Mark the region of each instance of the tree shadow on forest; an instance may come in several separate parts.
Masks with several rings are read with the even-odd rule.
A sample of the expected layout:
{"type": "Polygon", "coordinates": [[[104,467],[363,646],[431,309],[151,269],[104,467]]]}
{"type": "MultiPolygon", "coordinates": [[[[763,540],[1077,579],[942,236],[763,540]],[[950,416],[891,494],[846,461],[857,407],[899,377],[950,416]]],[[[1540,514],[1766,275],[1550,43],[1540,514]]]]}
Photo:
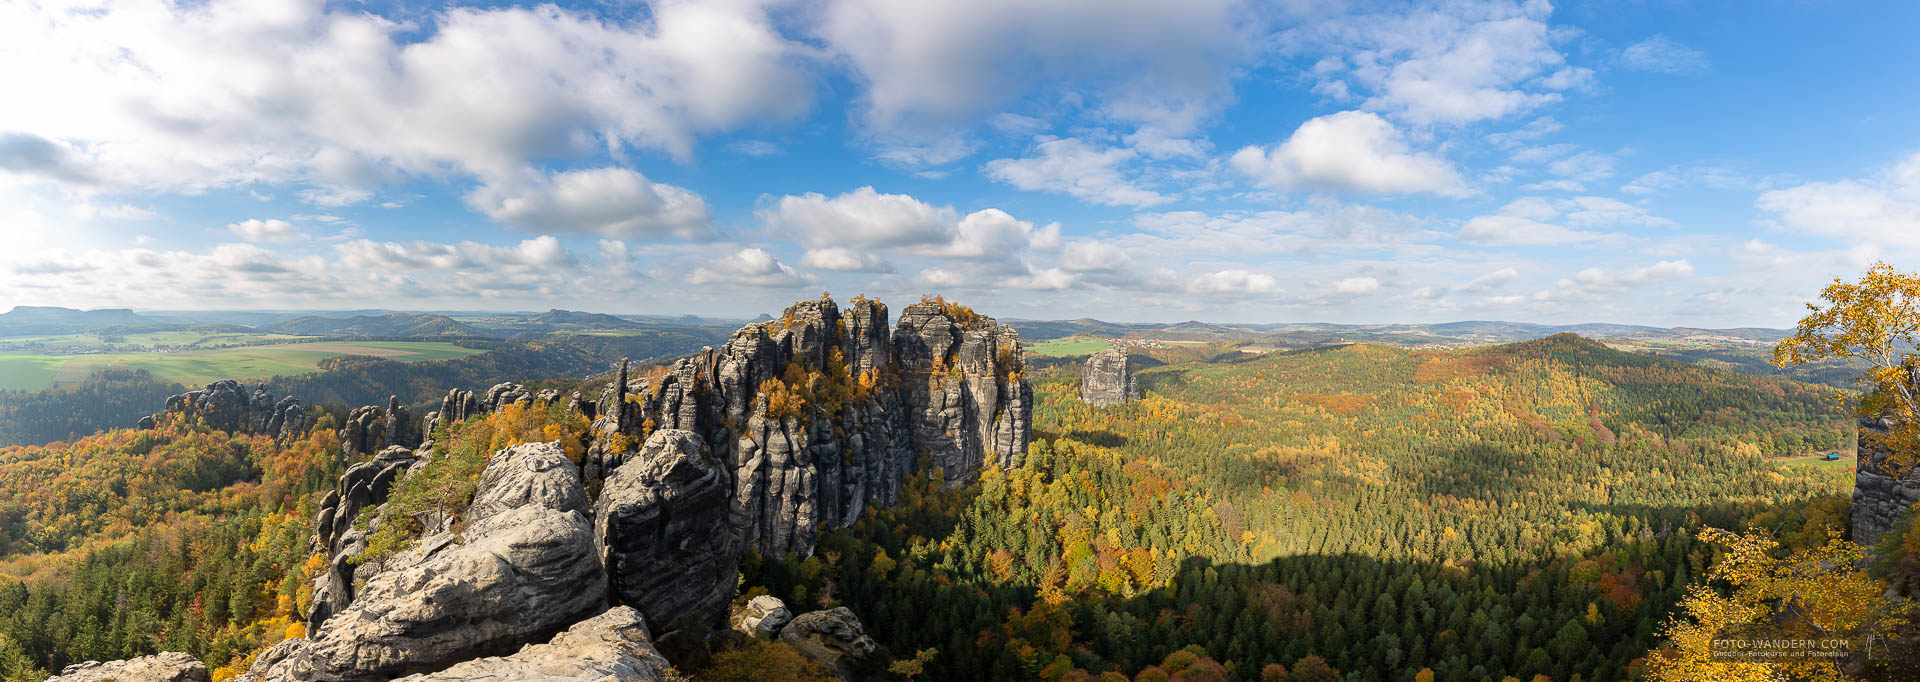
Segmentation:
{"type": "MultiPolygon", "coordinates": [[[[1395,560],[1344,553],[1285,556],[1264,563],[1218,562],[1197,556],[1183,559],[1166,587],[1130,597],[1075,594],[1058,610],[1047,610],[1036,588],[977,575],[954,574],[951,587],[844,583],[840,596],[866,621],[870,633],[898,653],[937,647],[942,652],[926,669],[929,680],[1027,679],[1034,673],[1017,652],[1048,648],[1047,642],[1067,642],[1066,649],[1038,653],[1045,660],[1059,655],[1092,675],[1114,670],[1130,677],[1167,661],[1190,664],[1193,657],[1169,656],[1193,646],[1205,651],[1206,665],[1233,662],[1234,673],[1222,676],[1191,675],[1177,679],[1257,680],[1266,666],[1279,665],[1302,676],[1287,679],[1412,679],[1420,669],[1433,669],[1437,679],[1499,680],[1504,677],[1603,680],[1627,679],[1627,664],[1659,643],[1651,627],[1638,627],[1638,616],[1584,627],[1583,638],[1556,645],[1553,638],[1585,613],[1588,595],[1530,608],[1539,598],[1527,586],[1530,572],[1546,562],[1503,565],[1395,560]],[[1452,623],[1455,610],[1470,614],[1506,614],[1498,629],[1469,642],[1466,628],[1452,623]],[[1387,621],[1376,615],[1385,607],[1394,611],[1387,621]]],[[[1645,604],[1653,621],[1664,620],[1666,605],[1645,604]]]]}
{"type": "Polygon", "coordinates": [[[1139,371],[1145,369],[1163,366],[1170,364],[1160,359],[1149,355],[1134,353],[1128,354],[1129,368],[1133,371],[1139,371]]]}
{"type": "Polygon", "coordinates": [[[1138,373],[1134,374],[1138,386],[1142,394],[1150,392],[1159,393],[1170,393],[1191,383],[1195,374],[1193,370],[1178,368],[1147,373],[1138,373]]]}
{"type": "MultiPolygon", "coordinates": [[[[1437,679],[1490,680],[1545,674],[1552,679],[1627,680],[1629,664],[1660,644],[1656,627],[1667,619],[1680,593],[1650,576],[1699,570],[1680,566],[1702,550],[1689,533],[1673,539],[1664,529],[1729,523],[1753,511],[1730,504],[1683,506],[1565,503],[1565,507],[1638,518],[1658,535],[1636,535],[1573,556],[1541,556],[1517,547],[1515,558],[1488,560],[1392,559],[1349,551],[1288,555],[1264,562],[1212,560],[1188,555],[1179,561],[1165,587],[1126,597],[1094,591],[1070,593],[1059,610],[1049,611],[1029,576],[1003,579],[991,559],[943,565],[935,579],[926,564],[909,573],[886,574],[856,560],[835,568],[833,598],[854,609],[874,636],[903,657],[916,650],[939,649],[925,680],[1027,679],[1038,672],[1013,651],[1049,650],[1040,656],[1097,674],[1114,669],[1131,676],[1192,645],[1215,661],[1236,664],[1230,680],[1257,679],[1269,663],[1295,670],[1310,655],[1354,679],[1410,679],[1420,669],[1433,669],[1437,679]],[[1603,573],[1638,582],[1642,601],[1632,607],[1614,607],[1597,580],[1574,578],[1574,565],[1608,553],[1648,564],[1629,570],[1601,560],[1603,573]],[[1634,543],[1688,542],[1680,548],[1619,553],[1634,543]],[[1473,630],[1456,623],[1456,613],[1481,616],[1473,630]]],[[[961,537],[976,558],[1009,549],[1017,562],[1025,562],[1018,537],[982,527],[961,537]]],[[[819,589],[795,591],[804,570],[756,571],[775,596],[819,600],[819,589]]],[[[900,528],[898,537],[944,538],[959,519],[925,516],[900,528]]],[[[1369,542],[1374,530],[1335,528],[1324,546],[1369,542]]],[[[844,556],[862,556],[844,535],[821,546],[844,556]]],[[[1466,453],[1451,458],[1468,462],[1505,453],[1466,453]]],[[[1498,469],[1460,483],[1500,477],[1498,469]]],[[[888,554],[902,558],[904,547],[889,545],[888,554]]],[[[971,500],[978,488],[953,492],[971,500]]]]}
{"type": "Polygon", "coordinates": [[[1129,438],[1112,431],[1103,429],[1093,430],[1075,429],[1066,432],[1059,437],[1095,446],[1114,448],[1123,447],[1129,443],[1129,438]]]}
{"type": "Polygon", "coordinates": [[[1024,363],[1029,371],[1058,370],[1076,369],[1083,365],[1086,360],[1087,356],[1083,355],[1075,356],[1042,356],[1029,354],[1024,359],[1024,363]]]}

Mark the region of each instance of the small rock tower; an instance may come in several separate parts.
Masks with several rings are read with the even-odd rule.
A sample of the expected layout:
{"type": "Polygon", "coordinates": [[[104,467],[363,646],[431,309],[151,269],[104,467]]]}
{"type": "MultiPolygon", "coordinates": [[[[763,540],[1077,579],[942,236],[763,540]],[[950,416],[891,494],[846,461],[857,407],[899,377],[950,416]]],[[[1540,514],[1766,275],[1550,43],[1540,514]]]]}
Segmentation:
{"type": "Polygon", "coordinates": [[[1127,354],[1120,350],[1108,349],[1092,354],[1083,367],[1082,377],[1081,400],[1096,407],[1105,407],[1122,404],[1137,399],[1139,394],[1136,379],[1132,373],[1127,354]]]}

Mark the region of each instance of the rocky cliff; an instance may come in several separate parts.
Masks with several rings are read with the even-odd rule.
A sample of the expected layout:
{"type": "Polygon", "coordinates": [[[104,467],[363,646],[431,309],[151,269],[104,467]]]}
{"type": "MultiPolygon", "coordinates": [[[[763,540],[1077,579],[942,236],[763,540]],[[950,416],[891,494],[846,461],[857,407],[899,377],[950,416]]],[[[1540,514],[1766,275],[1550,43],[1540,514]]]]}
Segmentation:
{"type": "MultiPolygon", "coordinates": [[[[377,680],[442,669],[468,659],[505,654],[525,644],[543,640],[607,607],[605,573],[595,554],[589,508],[577,469],[556,444],[542,443],[510,447],[492,455],[459,525],[432,523],[424,536],[392,557],[355,567],[346,559],[366,549],[357,537],[337,539],[330,573],[320,576],[308,637],[285,642],[257,659],[247,680],[377,680]]],[[[376,514],[367,528],[395,521],[376,514]]]]}
{"type": "MultiPolygon", "coordinates": [[[[893,503],[911,471],[938,472],[946,485],[965,484],[987,467],[1015,466],[1030,442],[1031,395],[1014,330],[960,306],[933,299],[908,307],[890,330],[885,305],[859,298],[845,311],[824,297],[794,305],[779,319],[744,327],[725,345],[636,377],[624,363],[597,401],[572,395],[567,408],[593,419],[589,445],[578,463],[557,443],[533,443],[501,449],[488,459],[469,504],[458,514],[392,519],[386,496],[439,455],[433,437],[455,423],[516,403],[551,406],[560,396],[503,383],[480,396],[456,390],[425,420],[426,434],[415,433],[397,404],[359,410],[341,431],[359,442],[349,453],[378,452],[348,468],[315,517],[315,548],[328,562],[314,581],[307,633],[262,653],[242,680],[253,682],[372,680],[654,679],[664,669],[648,628],[678,629],[665,635],[703,641],[724,631],[743,549],[810,554],[819,528],[851,524],[867,505],[893,503]],[[398,552],[367,560],[367,538],[388,522],[421,529],[420,537],[398,552]]],[[[795,615],[776,603],[757,611],[751,631],[785,642],[849,679],[873,679],[890,659],[846,609],[795,615]]]]}
{"type": "Polygon", "coordinates": [[[1891,452],[1884,443],[1884,437],[1893,430],[1893,422],[1887,418],[1862,419],[1860,424],[1856,480],[1851,509],[1851,536],[1856,543],[1871,544],[1894,526],[1895,521],[1900,515],[1920,502],[1920,465],[1894,466],[1888,461],[1891,452]]]}
{"type": "Polygon", "coordinates": [[[1127,354],[1120,350],[1106,349],[1092,354],[1083,366],[1081,392],[1082,401],[1097,407],[1104,407],[1122,404],[1138,398],[1137,380],[1132,372],[1127,354]]]}
{"type": "Polygon", "coordinates": [[[250,392],[236,380],[223,380],[208,384],[205,388],[171,396],[162,411],[139,420],[138,428],[153,429],[160,421],[172,419],[199,419],[212,429],[265,435],[282,442],[305,434],[313,423],[312,415],[297,399],[290,396],[277,400],[263,385],[250,392]]]}
{"type": "Polygon", "coordinates": [[[811,553],[818,527],[850,525],[867,505],[894,503],[905,476],[923,462],[938,469],[948,486],[975,481],[983,467],[1017,465],[1030,440],[1031,387],[1024,378],[1017,331],[992,319],[936,298],[905,307],[896,328],[889,328],[886,305],[859,297],[844,311],[825,296],[791,305],[779,319],[743,327],[720,349],[709,348],[646,376],[634,377],[624,367],[599,399],[581,408],[595,415],[596,442],[584,463],[589,485],[606,478],[655,430],[674,429],[696,433],[728,471],[731,533],[742,544],[772,555],[811,553]]]}

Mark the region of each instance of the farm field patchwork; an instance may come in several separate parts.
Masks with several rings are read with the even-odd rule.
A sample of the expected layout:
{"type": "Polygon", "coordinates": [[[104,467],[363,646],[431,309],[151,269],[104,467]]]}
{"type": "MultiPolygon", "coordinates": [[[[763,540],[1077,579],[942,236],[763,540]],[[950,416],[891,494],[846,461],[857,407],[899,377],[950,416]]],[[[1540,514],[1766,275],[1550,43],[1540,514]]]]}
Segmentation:
{"type": "Polygon", "coordinates": [[[284,344],[173,352],[98,353],[66,355],[23,353],[0,353],[0,390],[39,390],[54,386],[76,384],[98,369],[107,367],[144,368],[160,379],[192,386],[227,378],[261,378],[313,371],[321,360],[344,355],[367,355],[411,362],[457,358],[485,352],[444,342],[397,341],[393,342],[349,342],[284,344]]]}
{"type": "Polygon", "coordinates": [[[209,348],[296,341],[304,337],[298,335],[271,333],[182,330],[169,330],[132,333],[106,336],[93,332],[69,334],[16,336],[0,337],[0,344],[15,348],[58,350],[69,352],[114,349],[124,352],[152,349],[159,346],[209,348]]]}

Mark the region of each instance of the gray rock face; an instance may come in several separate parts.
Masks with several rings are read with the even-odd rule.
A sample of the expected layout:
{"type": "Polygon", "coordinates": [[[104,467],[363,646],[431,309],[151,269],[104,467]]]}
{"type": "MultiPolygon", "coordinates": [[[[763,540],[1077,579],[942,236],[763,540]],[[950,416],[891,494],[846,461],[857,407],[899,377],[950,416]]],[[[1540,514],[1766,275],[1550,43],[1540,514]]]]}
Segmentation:
{"type": "Polygon", "coordinates": [[[932,454],[950,486],[973,482],[988,459],[1001,467],[1018,466],[1031,438],[1031,387],[1020,375],[1024,368],[1018,333],[1010,327],[968,311],[954,311],[939,301],[906,306],[894,335],[894,353],[903,378],[904,400],[917,417],[912,424],[914,446],[932,454]]]}
{"type": "Polygon", "coordinates": [[[361,552],[366,532],[353,527],[362,510],[384,504],[395,482],[423,457],[400,446],[384,449],[370,461],[355,464],[342,474],[336,488],[323,498],[315,522],[315,549],[329,557],[327,571],[314,579],[313,603],[308,619],[308,631],[317,630],[320,624],[352,601],[356,570],[352,560],[361,552]]]}
{"type": "Polygon", "coordinates": [[[390,396],[388,406],[383,418],[383,430],[387,437],[387,446],[396,446],[410,449],[419,446],[421,439],[420,435],[414,431],[409,410],[398,403],[397,396],[390,396]]]}
{"type": "Polygon", "coordinates": [[[155,655],[105,663],[93,661],[67,666],[60,674],[48,678],[48,682],[207,682],[210,677],[207,667],[192,655],[181,652],[165,652],[155,655]]]}
{"type": "Polygon", "coordinates": [[[390,396],[388,405],[384,408],[377,406],[364,406],[351,411],[339,433],[343,457],[350,460],[362,454],[378,452],[386,448],[396,446],[410,449],[419,445],[421,438],[413,429],[409,410],[397,402],[397,396],[390,396]]]}
{"type": "Polygon", "coordinates": [[[314,422],[305,407],[296,399],[290,396],[277,400],[262,386],[249,393],[235,380],[223,380],[208,384],[205,388],[169,397],[162,412],[140,419],[138,427],[144,429],[155,428],[160,420],[178,417],[203,419],[209,427],[230,432],[247,432],[265,435],[283,443],[306,434],[314,422]]]}
{"type": "Polygon", "coordinates": [[[373,452],[378,449],[378,443],[384,439],[383,431],[385,422],[380,415],[380,409],[376,406],[364,406],[352,410],[348,415],[339,433],[343,458],[350,460],[359,455],[373,452]]]}
{"type": "Polygon", "coordinates": [[[888,652],[864,632],[864,626],[848,608],[840,608],[810,612],[797,617],[780,631],[779,639],[797,649],[803,656],[823,664],[843,680],[861,680],[882,678],[886,667],[892,660],[888,652]]]}
{"type": "Polygon", "coordinates": [[[793,615],[781,599],[768,595],[760,595],[751,600],[735,614],[733,621],[733,629],[761,640],[771,640],[777,637],[783,628],[793,620],[793,615]]]}
{"type": "MultiPolygon", "coordinates": [[[[417,679],[521,679],[515,661],[558,661],[574,645],[557,638],[546,653],[505,655],[514,648],[544,639],[611,603],[629,607],[635,621],[673,629],[691,615],[710,627],[724,623],[744,547],[775,555],[812,553],[819,528],[852,524],[869,504],[893,504],[918,461],[938,468],[951,486],[970,482],[987,466],[1014,466],[1028,449],[1032,398],[1013,329],[937,300],[910,306],[890,333],[886,306],[859,298],[845,311],[826,297],[793,305],[780,320],[745,326],[725,344],[635,377],[626,362],[597,402],[573,397],[569,409],[592,420],[593,439],[578,467],[557,443],[521,445],[494,453],[466,510],[405,520],[383,504],[394,485],[432,460],[433,446],[384,445],[409,428],[397,401],[356,411],[342,432],[343,450],[381,447],[371,459],[350,468],[315,517],[317,550],[328,554],[328,571],[316,578],[307,639],[290,640],[265,651],[242,679],[255,682],[417,679]],[[425,532],[410,548],[377,561],[361,561],[369,535],[386,523],[417,523],[425,532]]],[[[783,605],[762,598],[734,623],[763,638],[789,637],[847,675],[868,675],[886,656],[845,609],[817,614],[796,632],[783,605]]],[[[480,394],[453,390],[428,420],[428,432],[488,411],[557,400],[560,394],[501,383],[480,394]]],[[[526,679],[571,679],[569,670],[537,662],[526,679]]]]}
{"type": "Polygon", "coordinates": [[[851,525],[867,506],[896,502],[904,480],[923,454],[951,486],[975,481],[983,467],[1017,465],[1031,438],[1031,388],[1024,379],[1017,332],[988,318],[937,300],[908,306],[890,333],[886,305],[860,298],[843,312],[830,297],[793,304],[778,320],[747,325],[718,349],[709,348],[649,377],[633,377],[624,367],[596,404],[595,439],[583,466],[590,490],[612,475],[655,430],[676,429],[697,433],[730,472],[730,514],[735,538],[767,555],[811,554],[818,527],[851,525]]]}
{"type": "Polygon", "coordinates": [[[483,471],[473,500],[466,513],[466,518],[472,523],[519,507],[538,506],[565,512],[578,512],[584,515],[590,511],[577,470],[558,443],[526,443],[504,449],[494,454],[483,471]]]}
{"type": "Polygon", "coordinates": [[[578,474],[556,443],[522,445],[497,452],[483,473],[463,529],[431,533],[366,575],[353,576],[366,582],[341,609],[320,620],[309,639],[293,640],[259,657],[250,672],[254,680],[382,680],[414,672],[436,670],[467,659],[504,653],[526,642],[538,640],[604,608],[607,593],[578,474]]]}
{"type": "MultiPolygon", "coordinates": [[[[443,398],[440,409],[428,413],[423,419],[422,430],[418,438],[431,438],[433,433],[441,428],[462,422],[472,417],[489,413],[511,404],[532,405],[538,402],[551,402],[559,397],[558,391],[550,390],[535,392],[519,384],[511,383],[499,383],[480,394],[462,389],[453,389],[443,398]]],[[[401,422],[405,421],[404,407],[400,407],[402,416],[401,422]]],[[[392,407],[399,407],[391,401],[392,407]]]]}
{"type": "Polygon", "coordinates": [[[430,413],[425,422],[425,432],[430,435],[441,427],[461,422],[482,412],[479,402],[472,392],[464,389],[451,389],[443,399],[440,410],[430,413]]]}
{"type": "Polygon", "coordinates": [[[661,627],[672,627],[678,619],[691,616],[713,621],[724,614],[735,587],[739,554],[729,525],[727,472],[697,433],[670,429],[653,432],[635,458],[623,465],[605,483],[595,507],[594,538],[615,600],[638,609],[648,620],[661,627]]]}
{"type": "Polygon", "coordinates": [[[1083,366],[1082,375],[1081,398],[1083,402],[1099,407],[1105,407],[1122,404],[1137,399],[1138,393],[1136,378],[1132,373],[1127,355],[1120,350],[1106,349],[1092,354],[1083,366]]]}
{"type": "Polygon", "coordinates": [[[479,401],[481,410],[485,412],[496,411],[509,404],[531,404],[536,397],[535,393],[520,384],[512,383],[499,383],[490,388],[479,401]]]}
{"type": "Polygon", "coordinates": [[[528,505],[471,522],[463,539],[446,534],[428,537],[399,564],[374,576],[347,609],[327,620],[316,634],[313,658],[318,679],[370,679],[501,652],[565,626],[604,606],[605,578],[592,551],[590,527],[581,513],[528,505]]]}
{"type": "Polygon", "coordinates": [[[655,648],[645,621],[637,611],[628,607],[616,607],[596,617],[579,622],[547,643],[530,645],[511,655],[467,661],[438,672],[400,678],[402,682],[648,682],[665,679],[669,664],[655,648]]]}
{"type": "Polygon", "coordinates": [[[1903,472],[1892,471],[1887,460],[1892,453],[1878,440],[1893,429],[1892,420],[1882,418],[1860,421],[1859,452],[1851,512],[1851,536],[1856,543],[1871,544],[1892,528],[1900,515],[1920,502],[1920,466],[1910,466],[1903,472]]]}

